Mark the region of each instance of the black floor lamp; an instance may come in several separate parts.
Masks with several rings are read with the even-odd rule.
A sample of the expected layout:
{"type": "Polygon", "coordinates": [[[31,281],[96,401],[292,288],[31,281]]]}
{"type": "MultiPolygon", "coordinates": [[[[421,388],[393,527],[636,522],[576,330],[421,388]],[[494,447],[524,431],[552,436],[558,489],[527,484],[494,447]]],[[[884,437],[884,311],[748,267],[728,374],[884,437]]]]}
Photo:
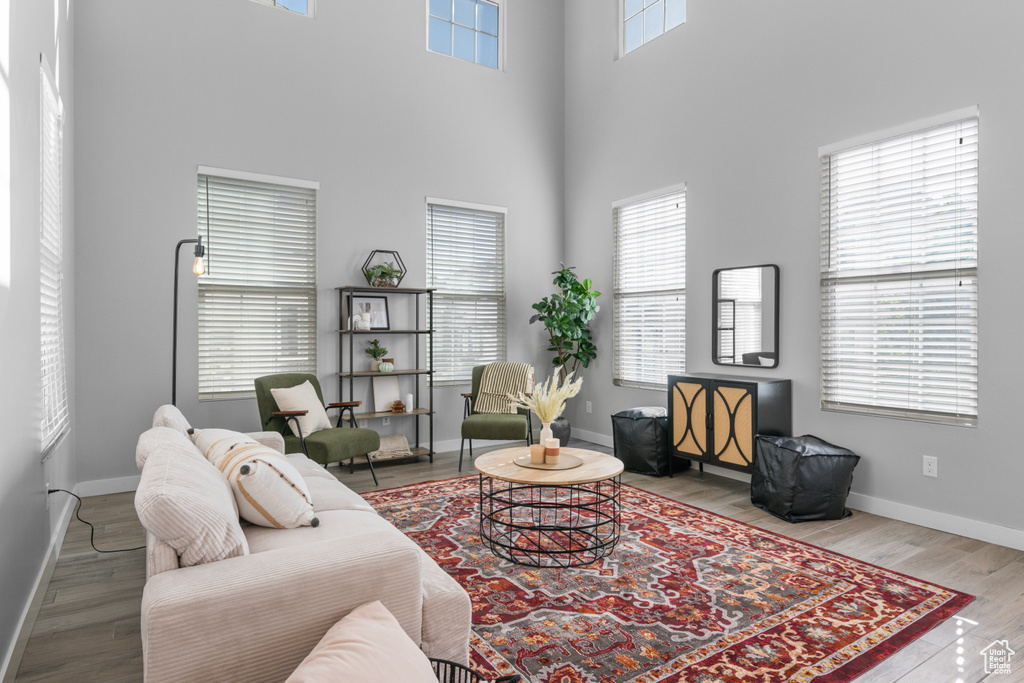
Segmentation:
{"type": "Polygon", "coordinates": [[[192,243],[196,244],[194,251],[193,273],[197,276],[205,274],[205,266],[203,258],[205,252],[205,248],[202,243],[202,237],[195,239],[184,239],[178,242],[175,252],[174,289],[173,329],[172,352],[172,395],[171,404],[176,406],[176,380],[177,346],[178,295],[179,267],[180,250],[182,245],[192,243]]]}

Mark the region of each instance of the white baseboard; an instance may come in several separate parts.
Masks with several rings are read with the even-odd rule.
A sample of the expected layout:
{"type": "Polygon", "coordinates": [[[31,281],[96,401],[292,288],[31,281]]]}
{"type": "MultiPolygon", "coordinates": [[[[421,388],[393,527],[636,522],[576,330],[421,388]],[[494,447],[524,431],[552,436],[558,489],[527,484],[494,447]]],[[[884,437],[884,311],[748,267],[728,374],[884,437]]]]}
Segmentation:
{"type": "Polygon", "coordinates": [[[573,427],[572,430],[571,435],[583,440],[610,448],[613,447],[613,440],[612,436],[589,431],[573,427]]]}
{"type": "Polygon", "coordinates": [[[35,624],[36,619],[56,564],[61,546],[73,513],[75,499],[66,495],[67,500],[62,511],[55,531],[51,539],[46,557],[36,578],[33,591],[22,612],[14,639],[9,644],[0,668],[0,682],[5,683],[13,683],[20,666],[21,660],[35,624]]]}
{"type": "Polygon", "coordinates": [[[977,520],[973,520],[935,511],[851,492],[847,501],[850,508],[938,530],[1024,551],[1024,530],[1010,528],[977,520]]]}
{"type": "Polygon", "coordinates": [[[84,497],[103,495],[135,491],[138,487],[142,475],[133,476],[81,482],[76,486],[76,492],[79,496],[84,497]]]}
{"type": "MultiPolygon", "coordinates": [[[[885,517],[1020,550],[1024,550],[1024,530],[1007,527],[981,521],[969,519],[858,493],[851,491],[847,503],[850,508],[885,517]]],[[[612,447],[614,442],[611,436],[574,428],[573,435],[596,444],[612,447]]],[[[705,464],[704,468],[706,472],[727,478],[745,482],[749,482],[751,478],[749,474],[705,464]]]]}
{"type": "MultiPolygon", "coordinates": [[[[436,454],[451,452],[458,453],[462,440],[458,440],[438,441],[434,442],[434,450],[436,454]]],[[[526,441],[504,441],[482,440],[477,440],[477,444],[490,449],[497,446],[506,446],[511,445],[524,444],[526,441]]],[[[465,458],[469,458],[468,443],[464,452],[465,458]]]]}

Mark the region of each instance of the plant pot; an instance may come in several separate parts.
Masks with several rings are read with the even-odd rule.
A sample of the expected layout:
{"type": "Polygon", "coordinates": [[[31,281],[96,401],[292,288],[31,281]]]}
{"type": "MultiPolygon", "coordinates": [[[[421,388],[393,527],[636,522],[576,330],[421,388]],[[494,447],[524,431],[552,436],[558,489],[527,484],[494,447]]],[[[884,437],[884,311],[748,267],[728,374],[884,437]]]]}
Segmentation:
{"type": "Polygon", "coordinates": [[[370,365],[370,371],[376,372],[379,371],[380,360],[372,359],[370,365]]]}
{"type": "Polygon", "coordinates": [[[554,438],[558,439],[561,447],[567,447],[571,436],[571,427],[569,421],[564,417],[560,417],[550,423],[550,430],[554,438]]]}
{"type": "Polygon", "coordinates": [[[393,288],[397,287],[397,278],[382,278],[374,278],[371,284],[373,287],[384,288],[393,288]]]}

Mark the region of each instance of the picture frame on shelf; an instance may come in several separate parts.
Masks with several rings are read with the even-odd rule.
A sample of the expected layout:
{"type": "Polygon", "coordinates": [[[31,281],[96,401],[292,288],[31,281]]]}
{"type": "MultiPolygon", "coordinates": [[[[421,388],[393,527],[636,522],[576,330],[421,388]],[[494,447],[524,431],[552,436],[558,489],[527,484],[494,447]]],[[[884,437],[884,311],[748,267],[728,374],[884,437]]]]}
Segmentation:
{"type": "Polygon", "coordinates": [[[400,399],[399,388],[399,381],[397,376],[376,376],[372,378],[374,408],[374,412],[391,412],[391,407],[394,402],[400,399]]]}
{"type": "Polygon", "coordinates": [[[386,296],[372,296],[354,295],[351,300],[350,323],[350,329],[391,330],[390,325],[388,305],[388,300],[386,296]],[[369,327],[365,327],[365,321],[369,320],[369,327]]]}

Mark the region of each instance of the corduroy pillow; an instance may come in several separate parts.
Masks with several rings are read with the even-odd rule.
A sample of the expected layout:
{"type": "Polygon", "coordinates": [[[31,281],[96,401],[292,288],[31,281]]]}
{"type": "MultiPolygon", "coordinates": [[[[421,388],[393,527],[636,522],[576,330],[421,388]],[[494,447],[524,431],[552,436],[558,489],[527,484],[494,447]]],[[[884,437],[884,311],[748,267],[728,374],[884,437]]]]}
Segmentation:
{"type": "Polygon", "coordinates": [[[394,617],[378,600],[355,609],[332,627],[288,679],[285,683],[374,683],[397,681],[404,683],[437,683],[437,678],[427,657],[408,636],[394,617]]]}
{"type": "Polygon", "coordinates": [[[206,458],[227,478],[242,518],[254,524],[275,528],[293,528],[301,526],[318,526],[319,521],[314,514],[312,500],[307,486],[301,475],[285,456],[241,433],[219,429],[207,429],[194,431],[195,445],[205,453],[206,458]]]}
{"type": "Polygon", "coordinates": [[[180,567],[190,566],[248,554],[248,546],[240,525],[235,500],[230,487],[218,470],[203,458],[183,456],[172,448],[158,448],[149,453],[135,497],[135,506],[140,521],[149,532],[172,547],[179,556],[180,567]]]}

